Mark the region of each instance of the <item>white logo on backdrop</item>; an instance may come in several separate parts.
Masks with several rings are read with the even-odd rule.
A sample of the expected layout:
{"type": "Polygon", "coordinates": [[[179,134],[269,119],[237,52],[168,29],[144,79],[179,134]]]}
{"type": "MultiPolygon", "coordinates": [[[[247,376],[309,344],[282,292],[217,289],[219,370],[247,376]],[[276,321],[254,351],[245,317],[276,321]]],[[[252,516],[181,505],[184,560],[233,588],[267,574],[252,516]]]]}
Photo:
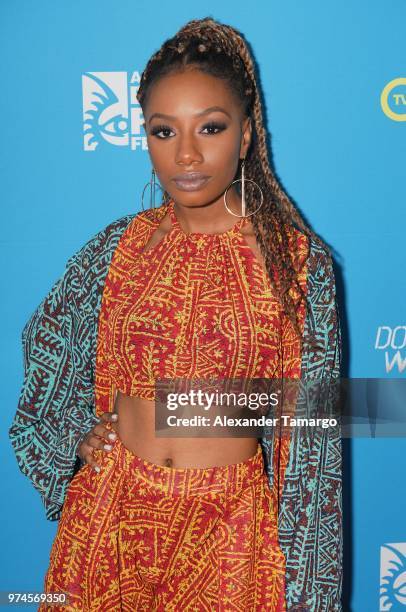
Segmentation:
{"type": "Polygon", "coordinates": [[[406,325],[399,325],[393,328],[388,326],[378,326],[375,344],[375,349],[385,351],[385,363],[386,373],[390,373],[397,365],[398,372],[402,374],[406,367],[406,357],[402,358],[401,350],[406,348],[406,325]]]}
{"type": "Polygon", "coordinates": [[[389,543],[381,546],[380,553],[380,602],[379,611],[384,612],[389,611],[393,612],[402,611],[406,611],[406,543],[389,543]]]}
{"type": "Polygon", "coordinates": [[[84,140],[84,151],[91,151],[109,146],[116,146],[127,147],[133,150],[139,149],[148,150],[146,135],[141,133],[141,126],[143,119],[142,111],[136,96],[140,81],[140,73],[135,71],[131,73],[123,72],[86,72],[82,76],[83,112],[84,140]]]}

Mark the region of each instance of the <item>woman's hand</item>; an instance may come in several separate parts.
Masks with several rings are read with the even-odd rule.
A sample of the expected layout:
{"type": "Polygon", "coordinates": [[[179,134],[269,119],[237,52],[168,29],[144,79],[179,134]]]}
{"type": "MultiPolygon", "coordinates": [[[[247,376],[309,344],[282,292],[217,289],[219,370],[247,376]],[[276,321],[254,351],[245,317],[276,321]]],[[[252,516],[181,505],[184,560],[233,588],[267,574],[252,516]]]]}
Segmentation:
{"type": "Polygon", "coordinates": [[[88,432],[79,445],[77,450],[77,454],[84,462],[89,464],[98,472],[100,472],[100,468],[95,460],[93,456],[93,449],[103,449],[107,452],[112,451],[112,444],[117,438],[117,434],[110,429],[105,425],[112,423],[117,424],[118,418],[117,413],[104,412],[99,422],[88,432]]]}

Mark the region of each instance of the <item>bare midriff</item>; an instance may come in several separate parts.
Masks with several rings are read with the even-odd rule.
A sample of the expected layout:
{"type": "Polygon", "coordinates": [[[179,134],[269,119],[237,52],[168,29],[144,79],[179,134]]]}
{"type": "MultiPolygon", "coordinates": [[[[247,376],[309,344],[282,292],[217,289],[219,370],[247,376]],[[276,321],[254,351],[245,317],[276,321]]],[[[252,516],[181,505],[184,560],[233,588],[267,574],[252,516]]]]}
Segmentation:
{"type": "Polygon", "coordinates": [[[156,438],[155,433],[155,402],[138,397],[129,396],[118,391],[115,404],[115,410],[118,414],[119,418],[117,423],[113,423],[112,427],[125,447],[138,456],[153,463],[167,467],[180,468],[194,467],[201,468],[219,466],[243,462],[256,453],[258,438],[213,437],[189,438],[156,438]]]}

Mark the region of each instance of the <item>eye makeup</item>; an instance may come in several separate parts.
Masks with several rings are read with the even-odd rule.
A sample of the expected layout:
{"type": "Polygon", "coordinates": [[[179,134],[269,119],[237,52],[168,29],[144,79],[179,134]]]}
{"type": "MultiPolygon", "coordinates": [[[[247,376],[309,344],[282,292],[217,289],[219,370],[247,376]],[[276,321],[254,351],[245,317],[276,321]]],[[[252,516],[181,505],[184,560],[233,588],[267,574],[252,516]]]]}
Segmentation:
{"type": "MultiPolygon", "coordinates": [[[[205,135],[215,135],[221,132],[227,128],[227,126],[224,122],[218,121],[211,121],[206,123],[202,127],[202,131],[207,129],[210,130],[217,130],[214,132],[209,133],[205,135]]],[[[162,132],[171,132],[172,130],[168,125],[160,124],[152,127],[150,131],[151,135],[155,136],[160,139],[167,139],[169,136],[158,136],[162,132]]]]}

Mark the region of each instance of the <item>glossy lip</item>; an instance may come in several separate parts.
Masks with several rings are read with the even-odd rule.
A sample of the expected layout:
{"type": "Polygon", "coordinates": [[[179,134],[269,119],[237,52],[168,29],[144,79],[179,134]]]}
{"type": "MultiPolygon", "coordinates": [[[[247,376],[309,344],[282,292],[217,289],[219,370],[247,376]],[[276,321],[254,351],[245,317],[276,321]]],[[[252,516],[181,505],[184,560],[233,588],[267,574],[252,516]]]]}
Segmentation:
{"type": "Polygon", "coordinates": [[[201,189],[207,182],[210,178],[210,177],[201,173],[186,173],[175,176],[173,179],[178,189],[184,191],[193,191],[201,189]]]}
{"type": "Polygon", "coordinates": [[[203,179],[210,178],[209,175],[205,175],[204,173],[198,172],[187,172],[185,173],[179,174],[174,176],[173,179],[175,181],[180,181],[199,180],[203,179]]]}

